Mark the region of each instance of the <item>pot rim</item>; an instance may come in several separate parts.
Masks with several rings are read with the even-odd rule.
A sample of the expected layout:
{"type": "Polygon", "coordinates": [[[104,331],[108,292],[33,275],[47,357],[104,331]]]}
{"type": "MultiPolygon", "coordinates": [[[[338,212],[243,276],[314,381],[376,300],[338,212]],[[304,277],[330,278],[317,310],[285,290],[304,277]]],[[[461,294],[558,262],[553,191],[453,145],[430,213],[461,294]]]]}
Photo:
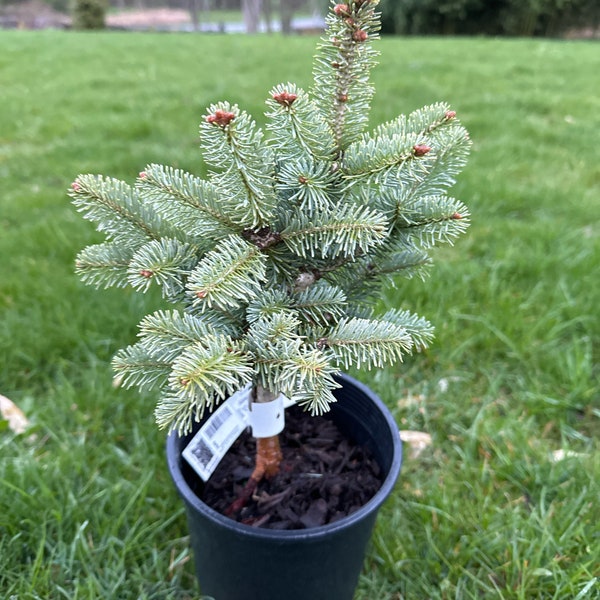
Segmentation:
{"type": "Polygon", "coordinates": [[[400,471],[402,462],[402,444],[398,428],[390,411],[374,391],[361,382],[345,374],[339,374],[336,378],[357,388],[367,396],[378,410],[382,413],[388,426],[392,444],[392,460],[388,472],[379,489],[371,499],[356,511],[332,523],[316,527],[296,530],[278,530],[256,527],[238,522],[224,515],[205,504],[189,486],[182,473],[180,462],[182,460],[181,453],[177,447],[178,434],[173,432],[167,437],[167,451],[168,467],[179,493],[189,505],[224,528],[231,530],[235,530],[237,534],[253,538],[267,538],[288,541],[304,540],[333,534],[362,519],[379,508],[391,493],[394,487],[400,471]]]}

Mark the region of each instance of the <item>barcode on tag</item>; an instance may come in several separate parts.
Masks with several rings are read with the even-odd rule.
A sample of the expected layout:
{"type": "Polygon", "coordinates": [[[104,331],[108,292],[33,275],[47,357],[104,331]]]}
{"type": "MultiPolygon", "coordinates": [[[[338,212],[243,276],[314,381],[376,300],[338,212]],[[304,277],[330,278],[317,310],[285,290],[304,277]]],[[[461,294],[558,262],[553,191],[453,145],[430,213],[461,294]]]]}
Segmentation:
{"type": "Polygon", "coordinates": [[[247,426],[246,412],[249,400],[250,388],[248,387],[233,395],[220,406],[208,419],[183,451],[182,455],[204,481],[208,480],[227,451],[247,426]]]}
{"type": "Polygon", "coordinates": [[[218,443],[218,437],[220,438],[224,429],[228,429],[228,419],[232,417],[232,412],[229,407],[224,405],[222,411],[214,414],[207,422],[204,428],[203,427],[205,436],[213,441],[213,443],[218,443]]]}

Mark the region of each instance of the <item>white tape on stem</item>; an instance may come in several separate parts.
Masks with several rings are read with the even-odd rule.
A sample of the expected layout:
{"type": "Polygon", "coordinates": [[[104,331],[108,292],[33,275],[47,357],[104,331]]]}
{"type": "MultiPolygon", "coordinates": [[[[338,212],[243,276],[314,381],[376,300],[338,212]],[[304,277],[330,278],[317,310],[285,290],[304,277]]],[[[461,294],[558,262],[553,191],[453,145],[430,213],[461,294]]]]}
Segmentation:
{"type": "Polygon", "coordinates": [[[252,429],[252,435],[257,438],[271,437],[281,433],[285,426],[284,395],[279,395],[275,400],[264,403],[251,403],[249,415],[249,423],[252,429]]]}

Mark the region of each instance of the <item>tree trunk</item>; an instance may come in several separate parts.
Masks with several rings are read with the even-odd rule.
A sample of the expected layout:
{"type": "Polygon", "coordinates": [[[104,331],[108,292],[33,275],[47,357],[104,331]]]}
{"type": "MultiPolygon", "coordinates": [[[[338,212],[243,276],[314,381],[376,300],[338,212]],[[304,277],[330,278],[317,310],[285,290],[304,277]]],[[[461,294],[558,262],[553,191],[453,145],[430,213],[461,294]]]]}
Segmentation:
{"type": "Polygon", "coordinates": [[[292,24],[293,8],[291,0],[280,0],[280,12],[281,32],[287,35],[292,32],[292,24]]]}
{"type": "MultiPolygon", "coordinates": [[[[259,480],[263,477],[271,478],[278,472],[282,457],[279,440],[279,435],[262,438],[257,438],[257,443],[256,466],[251,478],[259,480]]],[[[279,392],[273,392],[259,385],[255,388],[254,401],[257,403],[266,403],[274,401],[278,396],[279,392]]]]}
{"type": "Polygon", "coordinates": [[[265,21],[266,26],[266,30],[268,33],[272,33],[272,0],[263,0],[262,3],[263,14],[265,21]]]}
{"type": "Polygon", "coordinates": [[[193,28],[193,31],[199,31],[199,19],[198,0],[188,0],[189,10],[193,28]]]}
{"type": "MultiPolygon", "coordinates": [[[[278,473],[283,456],[281,451],[279,435],[256,439],[256,448],[255,467],[239,497],[230,505],[226,512],[227,516],[234,516],[245,506],[257,487],[259,482],[264,478],[270,479],[278,473]]],[[[273,401],[280,395],[258,385],[254,391],[254,402],[259,403],[265,403],[273,401]]]]}
{"type": "Polygon", "coordinates": [[[247,33],[257,33],[260,18],[261,0],[242,0],[242,8],[245,26],[247,33]]]}

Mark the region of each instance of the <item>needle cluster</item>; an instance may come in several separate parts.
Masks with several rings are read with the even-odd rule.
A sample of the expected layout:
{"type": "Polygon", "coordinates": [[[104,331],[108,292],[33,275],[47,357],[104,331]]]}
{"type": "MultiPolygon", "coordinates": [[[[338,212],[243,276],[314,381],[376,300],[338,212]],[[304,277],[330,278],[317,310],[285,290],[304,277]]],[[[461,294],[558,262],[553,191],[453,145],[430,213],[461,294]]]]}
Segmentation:
{"type": "Polygon", "coordinates": [[[150,164],[140,173],[134,185],[99,175],[79,175],[69,190],[76,208],[106,235],[106,242],[85,248],[77,257],[76,270],[85,282],[99,286],[130,286],[142,292],[157,284],[171,308],[148,315],[140,324],[139,341],[117,353],[112,364],[124,385],[160,390],[156,416],[159,425],[183,432],[228,395],[248,384],[283,393],[316,415],[325,412],[334,400],[335,372],[352,367],[377,368],[400,361],[405,354],[425,348],[432,337],[432,326],[424,319],[401,309],[376,316],[372,308],[378,292],[398,274],[423,276],[430,261],[428,250],[437,243],[451,243],[469,225],[466,206],[446,193],[464,164],[470,147],[469,136],[447,104],[434,104],[365,132],[373,89],[368,77],[377,55],[372,45],[378,34],[377,0],[352,0],[331,6],[327,33],[315,59],[313,88],[310,93],[289,82],[278,85],[268,94],[264,131],[241,107],[225,102],[210,105],[200,127],[202,153],[211,173],[206,179],[170,167],[150,164]]]}

